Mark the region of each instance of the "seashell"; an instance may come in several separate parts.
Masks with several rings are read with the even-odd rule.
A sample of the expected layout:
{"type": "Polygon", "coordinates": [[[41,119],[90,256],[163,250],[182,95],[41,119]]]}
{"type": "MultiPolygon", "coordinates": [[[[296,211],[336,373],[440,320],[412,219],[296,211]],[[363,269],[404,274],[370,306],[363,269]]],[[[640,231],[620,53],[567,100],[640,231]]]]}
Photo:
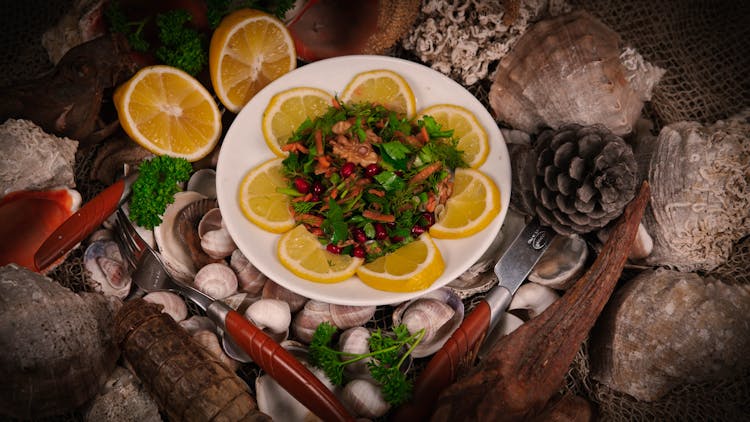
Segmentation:
{"type": "Polygon", "coordinates": [[[421,329],[426,330],[421,342],[413,349],[411,356],[416,358],[428,356],[434,353],[447,341],[450,336],[460,325],[463,320],[464,312],[464,306],[458,295],[449,288],[440,288],[410,301],[402,303],[394,309],[392,317],[394,326],[405,324],[411,334],[421,329]]]}
{"type": "Polygon", "coordinates": [[[750,344],[750,324],[746,321],[750,310],[750,285],[725,283],[710,277],[704,278],[695,273],[687,273],[665,269],[645,270],[618,289],[605,308],[590,338],[591,377],[615,390],[626,393],[642,401],[657,401],[675,387],[684,385],[724,379],[746,372],[750,365],[747,355],[750,344]]]}
{"type": "Polygon", "coordinates": [[[353,413],[358,416],[368,418],[377,418],[385,415],[390,409],[391,405],[384,400],[380,386],[374,383],[374,381],[363,379],[354,379],[345,385],[340,395],[343,404],[353,413]]]}
{"type": "MultiPolygon", "coordinates": [[[[637,234],[628,257],[630,260],[635,261],[642,260],[649,256],[653,250],[653,239],[648,232],[642,222],[639,226],[637,234]]],[[[602,229],[597,232],[597,237],[602,243],[606,242],[608,235],[608,229],[602,229]]]]}
{"type": "Polygon", "coordinates": [[[302,309],[305,304],[308,300],[307,298],[292,291],[268,279],[264,285],[262,292],[262,298],[270,298],[283,300],[289,304],[291,313],[295,313],[302,309]]]}
{"type": "Polygon", "coordinates": [[[231,371],[236,371],[240,366],[238,362],[228,356],[224,351],[215,332],[216,331],[200,330],[192,334],[192,338],[207,350],[231,371]]]}
{"type": "Polygon", "coordinates": [[[533,318],[540,314],[559,298],[559,294],[551,288],[543,285],[532,282],[528,282],[520,286],[513,297],[507,310],[526,310],[529,319],[533,318]]]}
{"type": "Polygon", "coordinates": [[[190,334],[192,335],[199,331],[204,330],[215,332],[216,328],[216,324],[209,318],[204,316],[194,315],[189,318],[183,320],[178,323],[184,329],[190,334]]]}
{"type": "Polygon", "coordinates": [[[161,422],[158,405],[151,396],[144,388],[141,382],[126,368],[119,366],[114,370],[97,396],[85,406],[83,417],[84,422],[112,421],[133,422],[161,422]]]}
{"type": "Polygon", "coordinates": [[[556,236],[532,270],[528,277],[529,281],[555,289],[566,290],[572,285],[585,270],[585,264],[589,254],[586,242],[577,233],[570,236],[556,236]]]}
{"type": "Polygon", "coordinates": [[[108,186],[116,182],[123,174],[123,169],[137,168],[140,163],[147,159],[153,158],[154,154],[132,141],[124,132],[117,132],[97,145],[96,152],[93,158],[89,175],[89,179],[98,181],[108,186]]]}
{"type": "Polygon", "coordinates": [[[237,248],[223,221],[219,208],[215,208],[208,211],[201,220],[198,227],[198,233],[200,238],[202,250],[211,257],[217,259],[224,258],[231,255],[237,248]]]}
{"type": "Polygon", "coordinates": [[[162,217],[162,223],[154,229],[155,240],[164,263],[171,276],[183,282],[188,283],[194,278],[197,270],[189,249],[185,242],[180,239],[179,232],[177,226],[177,216],[184,207],[191,203],[205,198],[204,196],[195,192],[185,191],[174,194],[174,202],[168,205],[162,217]]]}
{"type": "Polygon", "coordinates": [[[250,296],[248,293],[240,292],[227,297],[221,300],[233,309],[240,313],[244,313],[247,308],[253,303],[257,301],[259,298],[250,296]]]}
{"type": "Polygon", "coordinates": [[[216,189],[216,170],[209,168],[205,168],[196,171],[192,174],[186,185],[186,190],[196,192],[201,194],[208,198],[217,198],[216,189]]]}
{"type": "Polygon", "coordinates": [[[187,318],[188,310],[185,301],[178,295],[174,293],[165,291],[156,291],[146,294],[143,298],[144,301],[157,304],[162,305],[162,312],[169,315],[177,322],[181,322],[187,318]]]}
{"type": "Polygon", "coordinates": [[[187,205],[178,212],[176,219],[176,228],[178,232],[178,236],[183,242],[190,254],[194,266],[198,269],[211,263],[221,262],[223,257],[216,258],[211,256],[204,251],[201,245],[201,241],[198,228],[201,220],[207,212],[217,207],[217,199],[206,198],[195,201],[187,205]]]}
{"type": "MultiPolygon", "coordinates": [[[[35,271],[37,270],[34,260],[34,255],[42,244],[53,231],[78,209],[82,200],[81,195],[76,190],[64,188],[41,191],[16,191],[4,196],[0,201],[0,240],[0,266],[15,263],[35,271]]],[[[64,261],[64,257],[46,268],[40,269],[44,274],[64,261]]]]}
{"type": "Polygon", "coordinates": [[[86,271],[86,283],[96,291],[108,296],[115,296],[123,300],[129,294],[131,286],[131,278],[127,271],[127,266],[121,256],[118,244],[111,240],[99,240],[89,244],[84,253],[84,267],[86,271]]]}
{"type": "Polygon", "coordinates": [[[87,242],[91,243],[102,240],[113,240],[114,236],[112,230],[105,228],[101,228],[96,230],[88,237],[87,242]]]}
{"type": "Polygon", "coordinates": [[[644,215],[643,222],[646,230],[653,238],[653,251],[642,263],[657,266],[665,266],[685,272],[700,270],[710,271],[728,259],[733,244],[750,233],[750,193],[747,176],[750,170],[750,124],[744,116],[738,116],[706,127],[694,122],[678,122],[662,128],[647,163],[642,163],[651,187],[650,206],[644,215]]]}
{"type": "Polygon", "coordinates": [[[512,313],[504,312],[498,324],[487,336],[484,342],[480,347],[478,357],[482,359],[490,354],[499,340],[503,337],[513,332],[525,322],[522,319],[512,313]]]}
{"type": "MultiPolygon", "coordinates": [[[[354,354],[361,354],[368,353],[370,349],[369,344],[369,339],[371,334],[370,330],[364,327],[359,326],[349,328],[343,331],[339,337],[338,344],[338,350],[342,352],[354,354]]],[[[368,364],[372,359],[369,357],[347,365],[343,368],[346,372],[355,376],[369,376],[368,364]]],[[[346,354],[339,357],[342,361],[347,359],[346,354]]]]}
{"type": "Polygon", "coordinates": [[[0,375],[3,381],[0,385],[0,419],[39,419],[71,412],[95,396],[114,369],[119,356],[119,350],[114,339],[114,314],[123,305],[119,299],[95,293],[74,293],[51,279],[15,264],[0,267],[0,375]]]}
{"type": "Polygon", "coordinates": [[[235,249],[230,258],[230,266],[235,272],[237,276],[239,286],[238,287],[239,291],[245,292],[254,296],[258,296],[266,283],[268,278],[251,263],[239,249],[235,249]]]}
{"type": "Polygon", "coordinates": [[[233,270],[223,263],[213,263],[205,266],[196,273],[193,283],[196,288],[207,295],[217,300],[227,298],[236,292],[238,285],[237,278],[233,270]]]}
{"type": "Polygon", "coordinates": [[[291,322],[291,313],[287,303],[277,299],[261,299],[251,304],[245,311],[244,315],[246,318],[269,335],[273,339],[278,342],[285,340],[288,336],[289,329],[291,322]]]}
{"type": "Polygon", "coordinates": [[[306,344],[309,344],[315,330],[319,324],[325,321],[333,324],[330,308],[329,304],[312,299],[307,301],[302,309],[296,315],[292,324],[292,332],[297,339],[306,344]]]}
{"type": "Polygon", "coordinates": [[[641,112],[644,102],[650,99],[652,90],[665,71],[646,63],[633,49],[623,49],[619,34],[583,10],[567,14],[538,22],[521,37],[511,51],[500,61],[489,95],[489,100],[496,117],[514,128],[533,133],[544,127],[557,128],[566,123],[576,123],[585,126],[601,123],[618,136],[630,133],[641,112]]]}
{"type": "Polygon", "coordinates": [[[332,321],[335,326],[342,330],[357,326],[363,325],[372,319],[376,310],[376,306],[352,306],[346,305],[330,304],[329,307],[332,321]]]}

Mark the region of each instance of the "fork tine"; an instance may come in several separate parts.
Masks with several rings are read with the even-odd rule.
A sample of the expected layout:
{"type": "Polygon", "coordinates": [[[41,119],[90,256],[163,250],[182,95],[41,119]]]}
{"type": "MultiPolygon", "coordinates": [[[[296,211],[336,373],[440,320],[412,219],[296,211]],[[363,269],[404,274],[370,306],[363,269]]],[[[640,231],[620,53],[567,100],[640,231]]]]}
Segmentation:
{"type": "Polygon", "coordinates": [[[121,225],[129,239],[131,240],[134,248],[136,258],[140,258],[141,254],[145,251],[150,248],[150,247],[137,232],[129,218],[124,213],[120,207],[118,210],[118,215],[121,220],[121,225]]]}
{"type": "Polygon", "coordinates": [[[130,266],[131,268],[135,268],[135,263],[136,265],[134,254],[133,247],[128,237],[125,232],[125,229],[122,222],[121,209],[118,208],[115,218],[113,231],[115,235],[121,254],[130,266]]]}

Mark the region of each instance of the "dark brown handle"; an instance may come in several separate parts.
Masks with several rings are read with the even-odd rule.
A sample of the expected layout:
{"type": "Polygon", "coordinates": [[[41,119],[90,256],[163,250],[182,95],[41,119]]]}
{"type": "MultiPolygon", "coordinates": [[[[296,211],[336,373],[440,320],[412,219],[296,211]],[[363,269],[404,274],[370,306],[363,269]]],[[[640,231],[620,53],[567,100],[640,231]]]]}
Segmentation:
{"type": "Polygon", "coordinates": [[[266,372],[270,375],[288,392],[324,421],[353,421],[354,419],[329,389],[298,360],[285,349],[238,313],[232,310],[228,312],[225,321],[227,330],[236,343],[266,372]]]}
{"type": "Polygon", "coordinates": [[[102,224],[104,220],[114,212],[122,197],[126,187],[126,180],[120,180],[104,190],[73,214],[54,231],[44,242],[36,252],[34,258],[36,269],[40,271],[46,268],[64,255],[102,224]]]}
{"type": "Polygon", "coordinates": [[[415,382],[412,400],[399,408],[391,420],[405,422],[412,422],[428,420],[437,402],[438,397],[441,392],[455,381],[459,373],[471,367],[478,351],[488,331],[491,313],[489,305],[485,301],[481,301],[442,347],[432,358],[417,378],[415,382]]]}

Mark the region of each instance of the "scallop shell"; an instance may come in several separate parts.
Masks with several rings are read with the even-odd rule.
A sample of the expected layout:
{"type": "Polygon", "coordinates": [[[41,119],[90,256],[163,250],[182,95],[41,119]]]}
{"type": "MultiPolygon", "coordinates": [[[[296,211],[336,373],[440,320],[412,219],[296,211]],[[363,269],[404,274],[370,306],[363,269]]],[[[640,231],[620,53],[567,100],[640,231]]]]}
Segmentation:
{"type": "Polygon", "coordinates": [[[259,296],[268,279],[268,278],[251,263],[239,249],[235,249],[230,258],[230,266],[236,273],[239,285],[238,290],[242,292],[245,292],[253,296],[259,296]]]}
{"type": "Polygon", "coordinates": [[[123,299],[129,294],[131,286],[131,279],[117,244],[111,240],[98,240],[89,244],[84,253],[84,267],[86,270],[86,282],[95,290],[107,296],[113,296],[123,299]]]}
{"type": "Polygon", "coordinates": [[[187,306],[184,300],[178,295],[174,293],[165,291],[157,291],[146,294],[143,298],[144,301],[157,304],[162,305],[162,312],[171,316],[176,322],[180,322],[186,319],[188,312],[187,306]]]}
{"type": "Polygon", "coordinates": [[[262,298],[271,298],[283,300],[288,303],[292,313],[295,313],[302,309],[305,304],[308,300],[307,298],[292,291],[276,283],[269,279],[265,283],[262,292],[262,298]]]}
{"type": "Polygon", "coordinates": [[[196,288],[207,295],[217,300],[226,298],[234,294],[237,290],[238,285],[237,278],[234,272],[228,265],[221,263],[213,263],[205,266],[196,273],[193,283],[196,288]]]}
{"type": "Polygon", "coordinates": [[[224,258],[231,255],[237,248],[223,221],[219,208],[214,208],[205,213],[198,226],[198,232],[200,239],[200,245],[204,252],[214,259],[224,258]]]}
{"type": "Polygon", "coordinates": [[[341,399],[344,405],[353,413],[358,416],[368,418],[377,418],[385,415],[390,409],[391,405],[384,400],[381,390],[381,387],[373,381],[364,379],[354,379],[346,384],[341,393],[341,399]]]}
{"type": "Polygon", "coordinates": [[[436,352],[448,339],[463,321],[464,309],[463,303],[457,294],[449,288],[440,288],[415,299],[400,304],[393,312],[392,318],[394,326],[405,324],[411,334],[421,329],[426,330],[422,340],[414,349],[411,355],[416,358],[428,356],[436,352]]]}
{"type": "Polygon", "coordinates": [[[206,213],[217,207],[217,199],[206,198],[195,201],[187,205],[179,211],[175,220],[175,227],[178,233],[178,237],[183,241],[185,246],[189,252],[192,262],[196,269],[200,268],[211,263],[221,262],[223,257],[213,257],[206,253],[202,247],[199,232],[199,225],[206,213]]]}
{"type": "Polygon", "coordinates": [[[592,377],[613,389],[630,395],[644,401],[658,400],[676,386],[732,377],[750,368],[747,352],[750,348],[750,324],[746,321],[750,310],[750,285],[730,284],[711,278],[703,278],[696,274],[659,269],[645,271],[629,281],[617,291],[605,308],[592,335],[590,343],[591,369],[592,377]]]}
{"type": "MultiPolygon", "coordinates": [[[[649,265],[665,266],[682,271],[711,270],[727,260],[733,244],[750,233],[750,188],[747,181],[750,170],[750,123],[743,115],[706,127],[694,122],[680,122],[664,127],[659,134],[648,164],[644,163],[651,188],[650,206],[644,215],[643,223],[647,231],[653,238],[653,250],[644,262],[649,265]]],[[[650,156],[639,152],[638,156],[650,156]]]]}
{"type": "Polygon", "coordinates": [[[297,339],[308,345],[312,339],[313,334],[318,325],[325,321],[333,324],[333,320],[331,314],[329,304],[315,300],[308,300],[300,311],[296,315],[292,324],[292,332],[297,339]]]}
{"type": "Polygon", "coordinates": [[[555,128],[567,123],[577,123],[583,125],[603,124],[618,136],[631,132],[645,101],[650,99],[652,89],[665,71],[647,63],[631,49],[623,50],[620,35],[584,11],[576,12],[538,22],[521,37],[511,51],[500,62],[488,99],[496,117],[514,128],[533,133],[545,126],[555,128]]]}
{"type": "Polygon", "coordinates": [[[261,299],[251,304],[245,311],[244,315],[246,318],[276,341],[280,342],[286,339],[288,335],[292,317],[288,304],[286,302],[276,299],[261,299]]]}
{"type": "Polygon", "coordinates": [[[177,216],[182,209],[191,203],[205,198],[204,196],[195,192],[184,191],[174,194],[174,202],[168,205],[162,217],[162,223],[154,229],[155,240],[164,263],[171,276],[183,282],[189,283],[195,275],[197,270],[189,249],[186,243],[180,239],[179,232],[177,225],[177,216]]]}

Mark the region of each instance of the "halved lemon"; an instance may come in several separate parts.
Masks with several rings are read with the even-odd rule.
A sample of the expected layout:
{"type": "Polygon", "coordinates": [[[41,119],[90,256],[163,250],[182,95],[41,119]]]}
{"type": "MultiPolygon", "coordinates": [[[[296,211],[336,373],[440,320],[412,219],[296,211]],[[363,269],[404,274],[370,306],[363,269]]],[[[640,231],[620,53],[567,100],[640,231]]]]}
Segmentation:
{"type": "Polygon", "coordinates": [[[262,123],[263,136],[270,149],[276,154],[283,157],[288,154],[280,149],[297,128],[308,118],[312,120],[324,114],[332,104],[333,96],[319,88],[297,87],[280,92],[272,97],[263,114],[262,123]]]}
{"type": "Polygon", "coordinates": [[[479,170],[464,168],[460,168],[455,171],[453,194],[446,202],[444,210],[438,214],[436,223],[430,227],[429,232],[433,237],[448,239],[467,237],[476,233],[487,227],[494,218],[500,213],[500,194],[499,190],[493,181],[479,170]]]}
{"type": "Polygon", "coordinates": [[[276,190],[280,187],[287,187],[288,183],[282,172],[282,158],[276,158],[265,162],[249,171],[241,182],[238,195],[240,207],[243,213],[249,220],[263,229],[275,233],[285,233],[294,227],[295,223],[290,207],[289,196],[276,190]]]}
{"type": "Polygon", "coordinates": [[[240,9],[224,18],[212,35],[209,50],[209,68],[212,85],[219,99],[228,110],[237,113],[261,89],[272,81],[294,69],[296,65],[296,55],[292,38],[284,23],[268,14],[256,10],[240,9]]]}
{"type": "Polygon", "coordinates": [[[381,105],[387,108],[404,114],[408,117],[412,117],[416,111],[416,101],[410,86],[402,76],[392,70],[381,69],[358,73],[347,85],[340,95],[341,101],[345,103],[357,103],[368,102],[381,105]]]}
{"type": "Polygon", "coordinates": [[[369,263],[363,265],[357,269],[357,274],[364,283],[376,289],[393,292],[409,292],[422,290],[430,286],[443,273],[445,266],[441,253],[428,233],[423,233],[418,239],[386,255],[380,257],[369,263]]]}
{"type": "Polygon", "coordinates": [[[425,115],[433,117],[445,130],[452,129],[454,138],[459,140],[457,149],[464,152],[464,157],[468,165],[472,168],[479,168],[486,160],[490,149],[489,144],[488,135],[473,113],[465,108],[460,106],[448,104],[439,104],[427,108],[419,112],[417,119],[422,119],[425,115]]]}
{"type": "Polygon", "coordinates": [[[121,125],[130,138],[154,154],[185,158],[189,161],[195,161],[209,154],[215,147],[221,134],[221,117],[217,106],[208,90],[194,78],[182,70],[170,66],[158,65],[146,67],[137,72],[132,78],[117,88],[114,93],[114,103],[121,125]]]}
{"type": "Polygon", "coordinates": [[[311,234],[303,225],[299,225],[293,229],[283,234],[279,239],[277,252],[280,262],[295,275],[308,280],[323,283],[333,283],[345,280],[353,276],[364,259],[342,254],[334,254],[326,250],[315,235],[311,234]]]}

